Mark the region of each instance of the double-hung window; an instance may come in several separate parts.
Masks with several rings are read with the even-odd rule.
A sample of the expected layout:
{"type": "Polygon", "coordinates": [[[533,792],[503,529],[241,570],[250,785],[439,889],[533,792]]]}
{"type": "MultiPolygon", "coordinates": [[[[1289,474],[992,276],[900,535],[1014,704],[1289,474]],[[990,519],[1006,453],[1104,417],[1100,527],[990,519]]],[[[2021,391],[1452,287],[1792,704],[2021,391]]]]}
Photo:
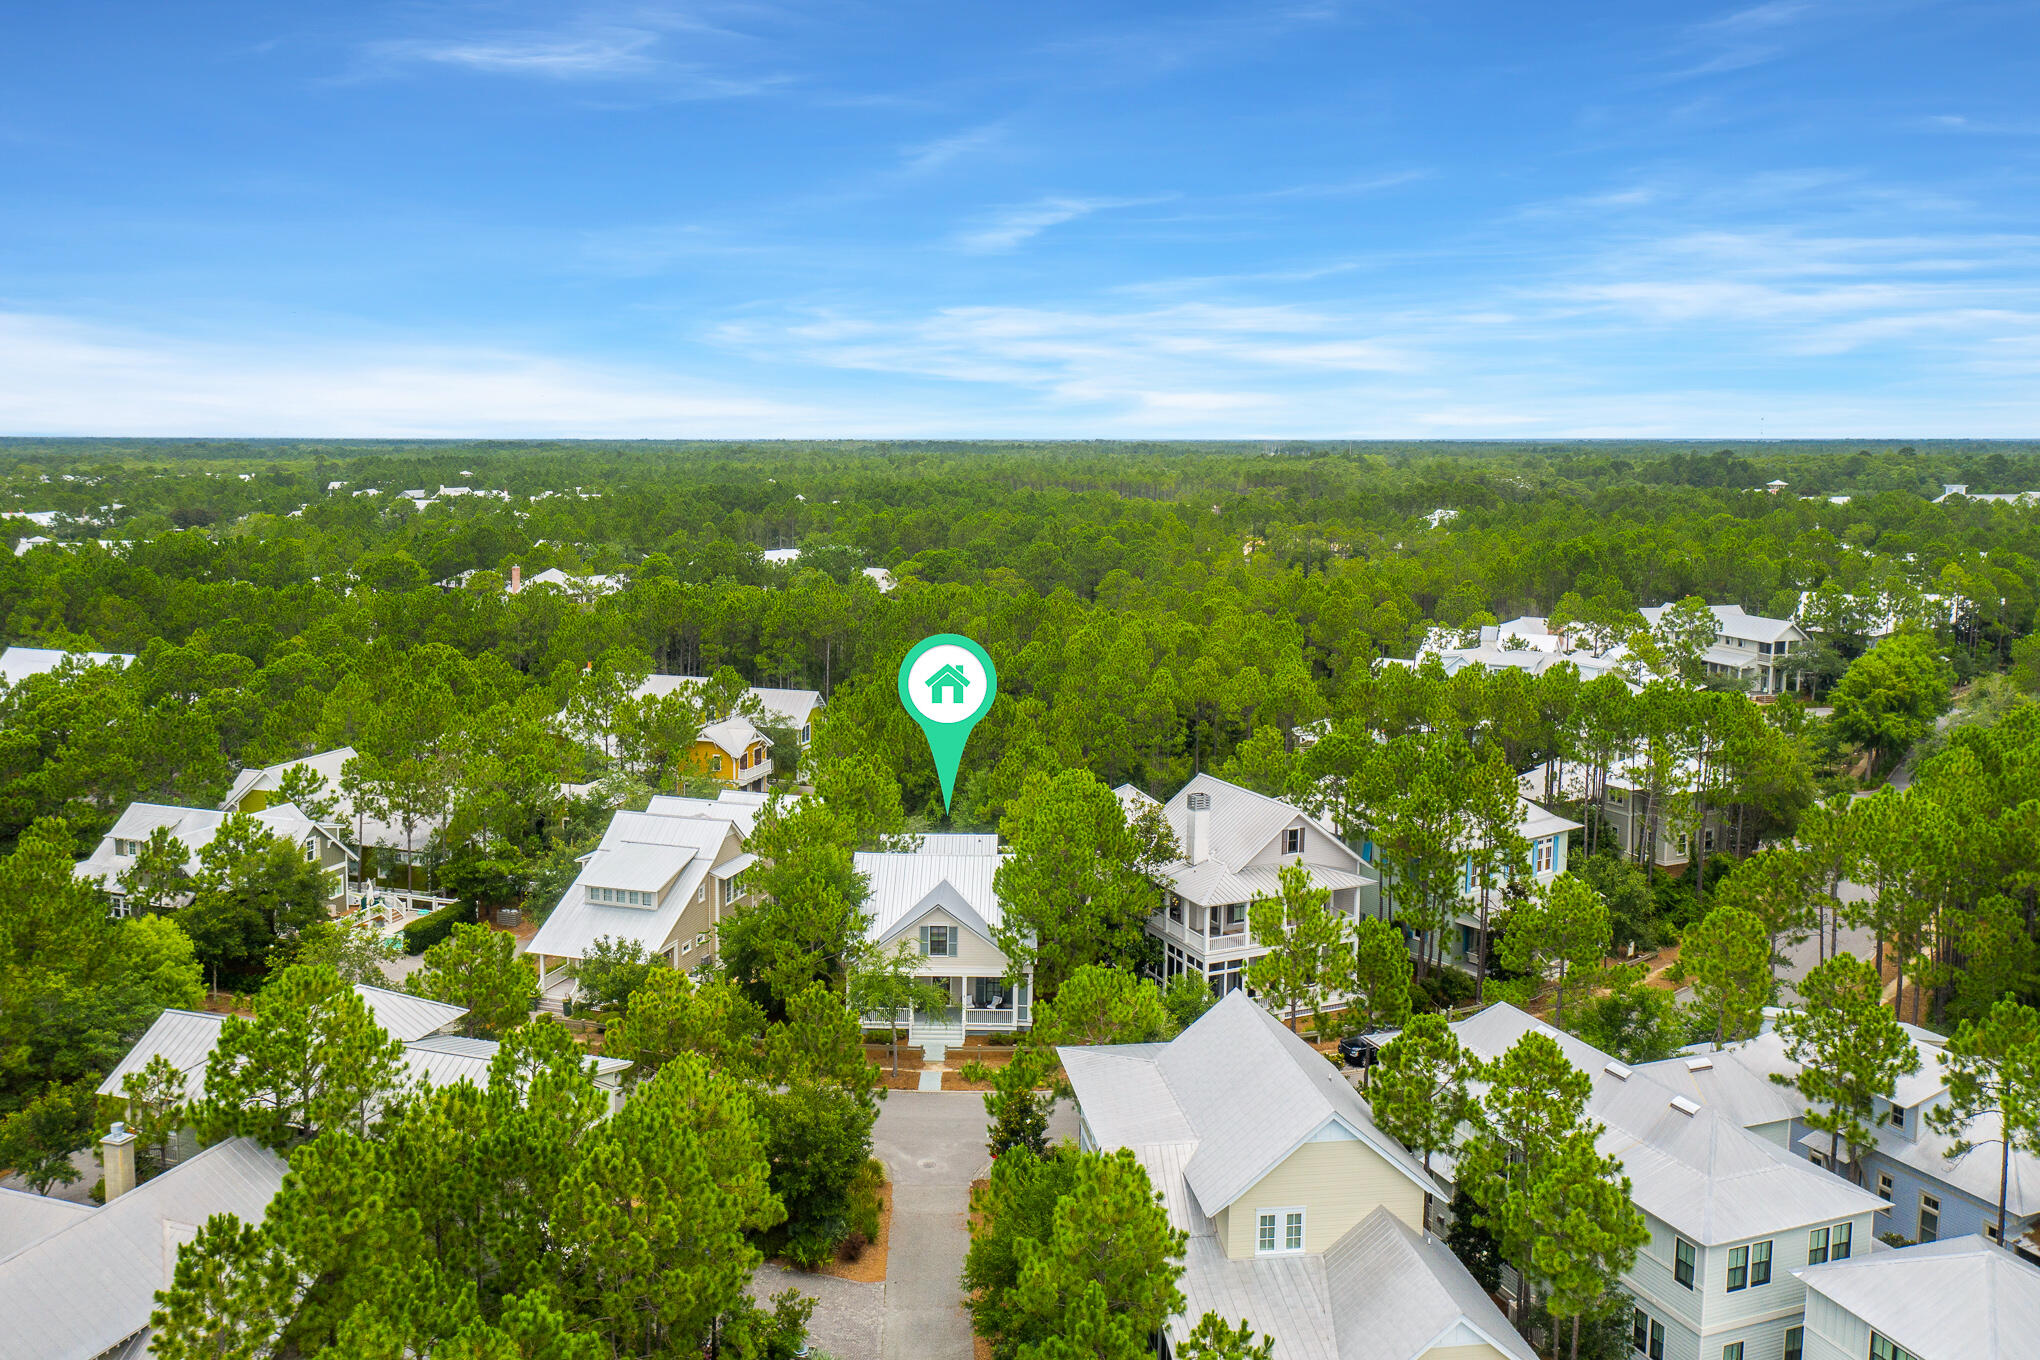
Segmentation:
{"type": "Polygon", "coordinates": [[[1825,1264],[1829,1258],[1830,1229],[1824,1227],[1810,1230],[1807,1260],[1809,1265],[1825,1264]]]}
{"type": "Polygon", "coordinates": [[[1783,1360],[1804,1360],[1804,1326],[1787,1327],[1784,1338],[1783,1360]]]}
{"type": "Polygon", "coordinates": [[[1751,1245],[1750,1249],[1749,1282],[1751,1287],[1763,1286],[1771,1282],[1772,1274],[1773,1242],[1768,1240],[1751,1245]]]}
{"type": "Polygon", "coordinates": [[[1534,851],[1534,871],[1540,873],[1551,872],[1554,855],[1553,849],[1555,842],[1553,838],[1547,837],[1536,840],[1534,851]]]}
{"type": "Polygon", "coordinates": [[[1257,1211],[1257,1254],[1281,1254],[1302,1252],[1304,1248],[1304,1210],[1300,1208],[1277,1208],[1257,1211]]]}
{"type": "Polygon", "coordinates": [[[1744,1342],[1737,1341],[1725,1344],[1722,1353],[1722,1360],[1744,1360],[1744,1342]]]}
{"type": "Polygon", "coordinates": [[[1303,848],[1304,832],[1302,828],[1288,828],[1284,834],[1285,841],[1284,848],[1284,854],[1300,854],[1303,848]]]}
{"type": "Polygon", "coordinates": [[[1665,1348],[1665,1331],[1663,1323],[1650,1318],[1641,1308],[1633,1309],[1632,1326],[1632,1347],[1636,1353],[1647,1356],[1652,1360],[1664,1360],[1665,1348]]]}
{"type": "Polygon", "coordinates": [[[1744,1246],[1729,1249],[1726,1288],[1730,1292],[1740,1291],[1748,1286],[1750,1270],[1749,1263],[1750,1247],[1744,1246]]]}
{"type": "Polygon", "coordinates": [[[1893,1180],[1890,1172],[1880,1172],[1877,1177],[1876,1192],[1879,1196],[1888,1202],[1893,1199],[1893,1180]]]}
{"type": "Polygon", "coordinates": [[[943,925],[921,926],[919,932],[921,952],[926,957],[954,957],[956,953],[957,927],[943,925]]]}
{"type": "Polygon", "coordinates": [[[1829,1260],[1840,1261],[1850,1258],[1852,1247],[1853,1223],[1844,1222],[1834,1226],[1831,1233],[1829,1260]]]}
{"type": "Polygon", "coordinates": [[[1693,1244],[1683,1239],[1675,1239],[1675,1257],[1673,1273],[1676,1282],[1689,1289],[1694,1287],[1696,1268],[1696,1250],[1693,1244]]]}
{"type": "Polygon", "coordinates": [[[1937,1241],[1941,1205],[1938,1196],[1922,1193],[1920,1197],[1920,1203],[1917,1238],[1920,1243],[1937,1241]]]}

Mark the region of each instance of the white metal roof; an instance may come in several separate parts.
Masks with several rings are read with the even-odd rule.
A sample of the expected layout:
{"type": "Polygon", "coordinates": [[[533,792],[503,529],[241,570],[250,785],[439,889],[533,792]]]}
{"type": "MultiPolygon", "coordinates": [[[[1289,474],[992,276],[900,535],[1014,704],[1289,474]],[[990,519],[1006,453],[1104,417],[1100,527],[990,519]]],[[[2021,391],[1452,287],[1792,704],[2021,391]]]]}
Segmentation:
{"type": "Polygon", "coordinates": [[[225,1015],[166,1008],[96,1089],[102,1096],[122,1096],[124,1083],[129,1074],[137,1072],[156,1056],[162,1056],[185,1077],[185,1096],[189,1101],[203,1097],[207,1063],[219,1037],[225,1015]]]}
{"type": "MultiPolygon", "coordinates": [[[[1776,619],[1750,614],[1737,605],[1711,605],[1707,607],[1714,616],[1717,632],[1726,637],[1761,642],[1774,642],[1781,638],[1805,637],[1797,625],[1788,619],[1776,619]]],[[[1640,611],[1648,626],[1655,628],[1669,605],[1644,607],[1640,611]]]]}
{"type": "Polygon", "coordinates": [[[739,756],[757,744],[771,745],[770,740],[747,718],[740,714],[733,714],[716,722],[706,724],[701,728],[700,737],[716,746],[733,757],[739,756]]]}
{"type": "MultiPolygon", "coordinates": [[[[582,870],[526,947],[527,952],[553,957],[582,958],[597,939],[614,938],[637,942],[651,952],[661,950],[737,825],[729,819],[694,815],[667,815],[656,808],[645,812],[615,812],[599,846],[585,859],[582,870]],[[665,873],[671,866],[663,901],[653,909],[588,902],[586,886],[645,888],[643,884],[665,873]],[[636,873],[641,881],[635,884],[611,881],[614,874],[636,873]]],[[[653,800],[699,802],[703,800],[653,800]]]]}
{"type": "Polygon", "coordinates": [[[965,906],[978,920],[967,924],[982,924],[986,937],[1004,921],[1001,906],[993,885],[996,872],[1005,857],[998,855],[928,853],[905,851],[856,852],[854,859],[855,870],[868,880],[866,908],[873,918],[868,932],[871,939],[884,939],[919,915],[928,899],[947,883],[957,900],[944,902],[945,907],[965,906]]]}
{"type": "Polygon", "coordinates": [[[62,650],[20,646],[10,646],[0,652],[0,683],[15,684],[31,676],[55,671],[66,659],[73,658],[91,664],[107,664],[122,666],[135,660],[134,654],[103,652],[67,652],[62,650]]]}
{"type": "Polygon", "coordinates": [[[1183,1174],[1203,1213],[1212,1214],[1232,1203],[1314,1134],[1336,1123],[1370,1146],[1392,1166],[1428,1193],[1436,1185],[1406,1151],[1376,1127],[1366,1106],[1336,1068],[1241,991],[1235,991],[1166,1045],[1059,1048],[1085,1119],[1102,1145],[1112,1147],[1164,1141],[1196,1142],[1183,1174]],[[1153,1066],[1152,1076],[1137,1072],[1140,1062],[1153,1066]]]}
{"type": "Polygon", "coordinates": [[[1539,1360],[1485,1292],[1444,1244],[1409,1227],[1385,1207],[1378,1208],[1324,1253],[1324,1268],[1340,1360],[1419,1360],[1434,1348],[1485,1344],[1516,1360],[1539,1360]]]}
{"type": "Polygon", "coordinates": [[[585,885],[657,893],[673,882],[700,853],[685,847],[627,842],[599,849],[589,857],[578,881],[585,885]]]}
{"type": "Polygon", "coordinates": [[[65,1228],[93,1212],[93,1206],[17,1190],[0,1188],[0,1261],[65,1228]]]}
{"type": "Polygon", "coordinates": [[[1569,1061],[1593,1081],[1586,1114],[1605,1126],[1599,1150],[1622,1161],[1636,1205],[1703,1245],[1733,1242],[1779,1230],[1837,1220],[1884,1207],[1879,1198],[1755,1135],[1723,1114],[1653,1079],[1643,1068],[1628,1068],[1586,1042],[1554,1028],[1503,1002],[1453,1025],[1464,1046],[1485,1060],[1497,1058],[1526,1033],[1539,1032],[1557,1043],[1569,1061]],[[1690,1112],[1673,1104],[1681,1098],[1694,1107],[1690,1112]]]}
{"type": "Polygon", "coordinates": [[[388,989],[358,984],[353,988],[367,1006],[377,1024],[393,1037],[406,1042],[414,1041],[452,1025],[467,1014],[467,1008],[431,1000],[388,989]]]}
{"type": "Polygon", "coordinates": [[[1790,1120],[1800,1109],[1790,1092],[1735,1058],[1733,1054],[1725,1052],[1703,1056],[1682,1056],[1636,1066],[1636,1071],[1723,1114],[1738,1126],[1749,1129],[1790,1120]]]}
{"type": "MultiPolygon", "coordinates": [[[[738,790],[725,790],[716,800],[668,795],[654,795],[646,809],[646,814],[667,817],[687,817],[731,823],[735,826],[741,839],[748,840],[763,809],[763,795],[744,794],[738,790]],[[742,795],[742,801],[732,795],[742,795]]],[[[799,799],[787,799],[789,807],[799,799]]]]}
{"type": "MultiPolygon", "coordinates": [[[[133,861],[115,853],[117,839],[145,841],[157,827],[167,827],[187,851],[186,871],[194,873],[200,868],[199,851],[210,843],[230,813],[211,808],[193,808],[137,802],[129,804],[91,853],[73,868],[79,878],[101,877],[111,886],[133,861]]],[[[276,803],[249,815],[269,833],[297,844],[314,835],[339,845],[331,832],[315,823],[292,803],[276,803]]]]}
{"type": "Polygon", "coordinates": [[[305,767],[323,776],[327,789],[346,818],[353,819],[352,805],[341,790],[341,778],[344,766],[358,754],[350,745],[267,766],[245,768],[238,772],[228,793],[218,806],[230,810],[251,792],[278,789],[283,774],[292,768],[305,767]]]}
{"type": "Polygon", "coordinates": [[[281,1158],[248,1139],[232,1139],[214,1146],[0,1262],[0,1342],[8,1354],[36,1360],[91,1360],[148,1328],[156,1291],[168,1287],[178,1245],[191,1240],[211,1215],[227,1212],[249,1223],[259,1222],[288,1169],[281,1158]]]}
{"type": "Polygon", "coordinates": [[[997,855],[999,851],[998,836],[994,834],[950,833],[925,833],[919,839],[918,850],[924,853],[948,855],[997,855]]]}
{"type": "Polygon", "coordinates": [[[2026,1360],[2040,1350],[2040,1270],[2014,1253],[1974,1236],[1855,1256],[1844,1261],[1800,1268],[1792,1273],[1811,1291],[1828,1299],[1922,1360],[2026,1360]]]}

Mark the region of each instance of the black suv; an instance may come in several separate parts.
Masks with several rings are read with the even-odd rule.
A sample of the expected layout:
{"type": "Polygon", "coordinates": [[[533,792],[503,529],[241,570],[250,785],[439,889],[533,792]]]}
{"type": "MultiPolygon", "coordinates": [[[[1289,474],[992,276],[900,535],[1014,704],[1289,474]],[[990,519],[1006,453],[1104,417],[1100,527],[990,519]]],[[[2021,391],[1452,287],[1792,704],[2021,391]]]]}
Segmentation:
{"type": "Polygon", "coordinates": [[[1378,1056],[1378,1050],[1369,1036],[1351,1035],[1341,1039],[1338,1044],[1338,1055],[1347,1068],[1364,1068],[1374,1065],[1378,1056]]]}

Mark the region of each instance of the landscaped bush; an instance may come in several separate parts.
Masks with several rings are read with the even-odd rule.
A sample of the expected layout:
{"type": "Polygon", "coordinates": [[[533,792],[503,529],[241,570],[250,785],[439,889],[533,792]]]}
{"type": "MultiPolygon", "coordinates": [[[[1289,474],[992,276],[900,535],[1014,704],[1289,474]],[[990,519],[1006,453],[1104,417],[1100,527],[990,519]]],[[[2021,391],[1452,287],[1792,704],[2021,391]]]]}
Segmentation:
{"type": "Polygon", "coordinates": [[[405,953],[417,956],[447,938],[456,924],[477,922],[473,905],[465,902],[456,902],[437,910],[406,925],[403,929],[405,953]]]}

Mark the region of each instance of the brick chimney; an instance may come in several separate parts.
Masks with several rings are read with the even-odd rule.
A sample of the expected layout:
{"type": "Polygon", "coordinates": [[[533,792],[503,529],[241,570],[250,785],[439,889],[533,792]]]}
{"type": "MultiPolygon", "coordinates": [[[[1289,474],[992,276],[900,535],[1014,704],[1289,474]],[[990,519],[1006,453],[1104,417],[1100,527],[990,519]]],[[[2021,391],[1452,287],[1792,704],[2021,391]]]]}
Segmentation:
{"type": "Polygon", "coordinates": [[[521,574],[521,564],[512,564],[509,585],[509,593],[514,595],[521,592],[522,579],[521,574]]]}
{"type": "Polygon", "coordinates": [[[1207,792],[1194,792],[1188,795],[1187,802],[1189,814],[1189,845],[1187,851],[1189,862],[1193,864],[1203,863],[1210,855],[1209,838],[1210,798],[1207,792]]]}
{"type": "Polygon", "coordinates": [[[110,1203],[120,1196],[134,1189],[136,1184],[136,1134],[120,1122],[115,1122],[107,1135],[100,1140],[104,1177],[104,1202],[110,1203]]]}

